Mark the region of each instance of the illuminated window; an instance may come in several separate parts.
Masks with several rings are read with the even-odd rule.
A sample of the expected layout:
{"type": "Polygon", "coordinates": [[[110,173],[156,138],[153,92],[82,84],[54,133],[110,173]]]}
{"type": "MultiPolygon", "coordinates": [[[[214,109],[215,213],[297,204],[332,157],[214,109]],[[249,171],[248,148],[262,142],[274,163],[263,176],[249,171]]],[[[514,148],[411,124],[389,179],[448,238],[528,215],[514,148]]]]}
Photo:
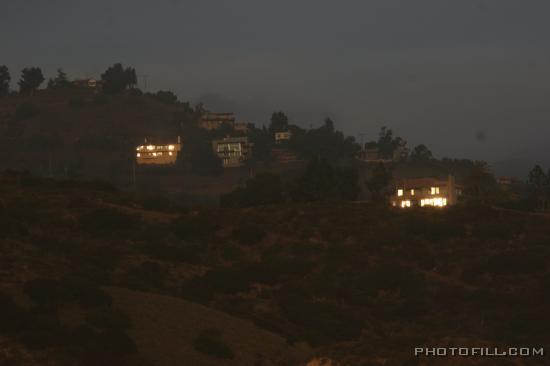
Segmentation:
{"type": "Polygon", "coordinates": [[[403,196],[403,190],[402,189],[398,189],[397,194],[399,196],[403,196]]]}
{"type": "Polygon", "coordinates": [[[411,188],[410,193],[413,197],[415,195],[415,191],[416,190],[412,189],[411,188]]]}
{"type": "Polygon", "coordinates": [[[139,153],[137,153],[137,157],[140,157],[142,155],[139,153]]]}
{"type": "Polygon", "coordinates": [[[407,200],[403,200],[405,201],[401,201],[401,206],[402,208],[411,207],[411,201],[407,200]]]}
{"type": "Polygon", "coordinates": [[[154,148],[154,146],[152,145],[148,145],[147,148],[147,150],[153,150],[154,148]]]}
{"type": "Polygon", "coordinates": [[[169,152],[169,156],[172,156],[174,154],[171,152],[169,152]]]}
{"type": "Polygon", "coordinates": [[[174,150],[175,146],[174,148],[174,145],[169,145],[168,148],[170,150],[174,150]]]}
{"type": "Polygon", "coordinates": [[[440,193],[439,188],[440,187],[431,187],[431,194],[433,195],[438,194],[440,193]]]}

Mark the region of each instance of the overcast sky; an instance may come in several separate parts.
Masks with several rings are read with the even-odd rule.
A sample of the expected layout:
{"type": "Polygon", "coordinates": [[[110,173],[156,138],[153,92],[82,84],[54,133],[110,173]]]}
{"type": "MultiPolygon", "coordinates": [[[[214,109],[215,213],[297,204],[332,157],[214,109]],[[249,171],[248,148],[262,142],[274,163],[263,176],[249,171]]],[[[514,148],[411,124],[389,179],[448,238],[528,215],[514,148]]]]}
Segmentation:
{"type": "Polygon", "coordinates": [[[110,65],[117,62],[136,67],[139,75],[148,75],[148,90],[171,89],[183,100],[204,100],[210,109],[234,110],[241,119],[262,124],[275,109],[286,111],[294,122],[302,126],[319,125],[325,116],[333,117],[337,126],[348,134],[366,133],[365,141],[374,137],[380,126],[387,125],[412,144],[426,143],[437,156],[470,157],[493,161],[511,158],[530,158],[548,162],[550,153],[550,1],[546,0],[258,0],[93,0],[1,0],[0,23],[0,64],[8,64],[15,80],[24,66],[40,66],[48,77],[60,66],[72,77],[97,77],[110,65]]]}

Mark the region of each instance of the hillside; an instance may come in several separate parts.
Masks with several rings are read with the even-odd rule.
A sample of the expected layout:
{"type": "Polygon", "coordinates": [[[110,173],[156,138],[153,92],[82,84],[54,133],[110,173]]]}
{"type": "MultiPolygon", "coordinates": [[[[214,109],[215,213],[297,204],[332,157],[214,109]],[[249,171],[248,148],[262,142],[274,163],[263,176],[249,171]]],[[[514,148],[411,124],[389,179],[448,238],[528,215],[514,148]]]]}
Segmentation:
{"type": "MultiPolygon", "coordinates": [[[[447,210],[414,210],[405,212],[364,204],[330,202],[278,205],[247,209],[149,210],[129,194],[116,192],[99,183],[45,180],[10,173],[0,179],[0,304],[4,317],[0,331],[0,358],[4,363],[69,365],[84,359],[97,364],[138,364],[167,365],[174,360],[197,360],[195,364],[302,365],[315,356],[329,357],[342,365],[415,365],[434,364],[413,356],[414,347],[446,345],[541,346],[550,342],[548,307],[550,303],[549,217],[483,207],[458,207],[447,210]],[[114,349],[104,349],[104,338],[119,346],[114,349]],[[250,355],[250,349],[258,349],[258,355],[250,355]]],[[[526,359],[484,360],[484,365],[528,365],[526,359]]],[[[437,365],[475,365],[478,359],[446,359],[437,365]]]]}

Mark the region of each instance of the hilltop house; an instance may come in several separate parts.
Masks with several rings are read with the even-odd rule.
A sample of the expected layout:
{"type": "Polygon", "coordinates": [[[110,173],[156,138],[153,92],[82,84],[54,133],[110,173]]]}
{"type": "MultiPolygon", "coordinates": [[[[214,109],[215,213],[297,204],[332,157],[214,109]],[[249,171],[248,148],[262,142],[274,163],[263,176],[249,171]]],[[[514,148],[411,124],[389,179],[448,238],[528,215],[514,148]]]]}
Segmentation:
{"type": "Polygon", "coordinates": [[[291,139],[292,135],[291,131],[283,131],[279,132],[275,132],[275,140],[276,144],[280,144],[284,142],[288,141],[291,139]]]}
{"type": "Polygon", "coordinates": [[[427,178],[405,179],[397,182],[395,188],[395,193],[390,199],[391,205],[395,207],[407,208],[412,207],[424,207],[428,206],[437,207],[443,207],[455,205],[458,197],[461,193],[461,188],[456,184],[454,176],[449,175],[447,180],[443,180],[434,178],[427,178]]]}
{"type": "Polygon", "coordinates": [[[91,78],[89,79],[79,79],[73,80],[72,84],[76,87],[80,88],[99,89],[103,86],[103,82],[104,81],[91,78]]]}
{"type": "Polygon", "coordinates": [[[221,113],[205,112],[201,117],[199,121],[199,127],[205,129],[210,130],[214,130],[220,128],[223,124],[227,124],[234,128],[235,126],[235,117],[233,113],[221,113]]]}
{"type": "Polygon", "coordinates": [[[212,143],[214,153],[222,160],[223,167],[225,168],[242,166],[246,160],[250,157],[253,144],[249,142],[248,137],[227,137],[220,140],[214,140],[212,143]]]}
{"type": "Polygon", "coordinates": [[[145,140],[146,145],[141,145],[136,147],[136,162],[140,165],[168,165],[176,163],[178,153],[181,151],[181,140],[178,135],[177,143],[159,144],[160,145],[147,144],[147,140],[145,140]]]}

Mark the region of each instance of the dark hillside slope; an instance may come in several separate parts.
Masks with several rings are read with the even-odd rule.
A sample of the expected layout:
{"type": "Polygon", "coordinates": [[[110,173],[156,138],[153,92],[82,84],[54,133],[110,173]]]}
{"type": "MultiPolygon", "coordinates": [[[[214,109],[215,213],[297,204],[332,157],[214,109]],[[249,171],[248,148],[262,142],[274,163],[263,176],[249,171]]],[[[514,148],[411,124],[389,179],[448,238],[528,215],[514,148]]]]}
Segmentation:
{"type": "MultiPolygon", "coordinates": [[[[278,205],[244,209],[149,210],[127,194],[121,194],[97,183],[45,180],[13,174],[0,178],[0,294],[0,305],[11,322],[1,322],[0,337],[5,350],[29,355],[34,361],[49,355],[60,366],[83,355],[95,358],[109,357],[122,365],[144,354],[172,351],[155,342],[154,319],[134,320],[162,313],[162,322],[182,323],[181,348],[193,354],[178,353],[172,357],[195,357],[197,352],[224,360],[251,359],[241,354],[257,343],[247,335],[242,336],[242,345],[235,339],[248,333],[269,343],[259,348],[268,366],[273,350],[280,350],[282,356],[292,356],[298,345],[308,344],[314,355],[329,357],[345,365],[372,365],[401,366],[405,364],[468,365],[527,365],[546,360],[445,358],[435,363],[413,357],[413,347],[451,345],[502,347],[525,345],[535,347],[550,344],[550,312],[550,217],[487,207],[456,207],[448,209],[397,210],[365,204],[331,202],[278,205]],[[221,319],[196,334],[196,320],[178,320],[182,309],[197,309],[198,319],[221,319]],[[104,339],[115,338],[123,353],[98,353],[104,339]],[[105,295],[105,288],[132,289],[119,291],[126,298],[105,295]],[[220,312],[248,321],[233,329],[238,322],[226,319],[220,312]],[[76,333],[84,337],[74,344],[64,335],[76,333]],[[250,322],[276,336],[267,335],[250,326],[250,322]],[[281,348],[281,339],[296,347],[281,348]],[[130,327],[124,315],[135,322],[130,327]],[[218,311],[208,316],[208,308],[218,311]],[[188,302],[202,304],[198,308],[188,302]]],[[[163,335],[177,343],[177,326],[170,326],[163,335]]]]}

